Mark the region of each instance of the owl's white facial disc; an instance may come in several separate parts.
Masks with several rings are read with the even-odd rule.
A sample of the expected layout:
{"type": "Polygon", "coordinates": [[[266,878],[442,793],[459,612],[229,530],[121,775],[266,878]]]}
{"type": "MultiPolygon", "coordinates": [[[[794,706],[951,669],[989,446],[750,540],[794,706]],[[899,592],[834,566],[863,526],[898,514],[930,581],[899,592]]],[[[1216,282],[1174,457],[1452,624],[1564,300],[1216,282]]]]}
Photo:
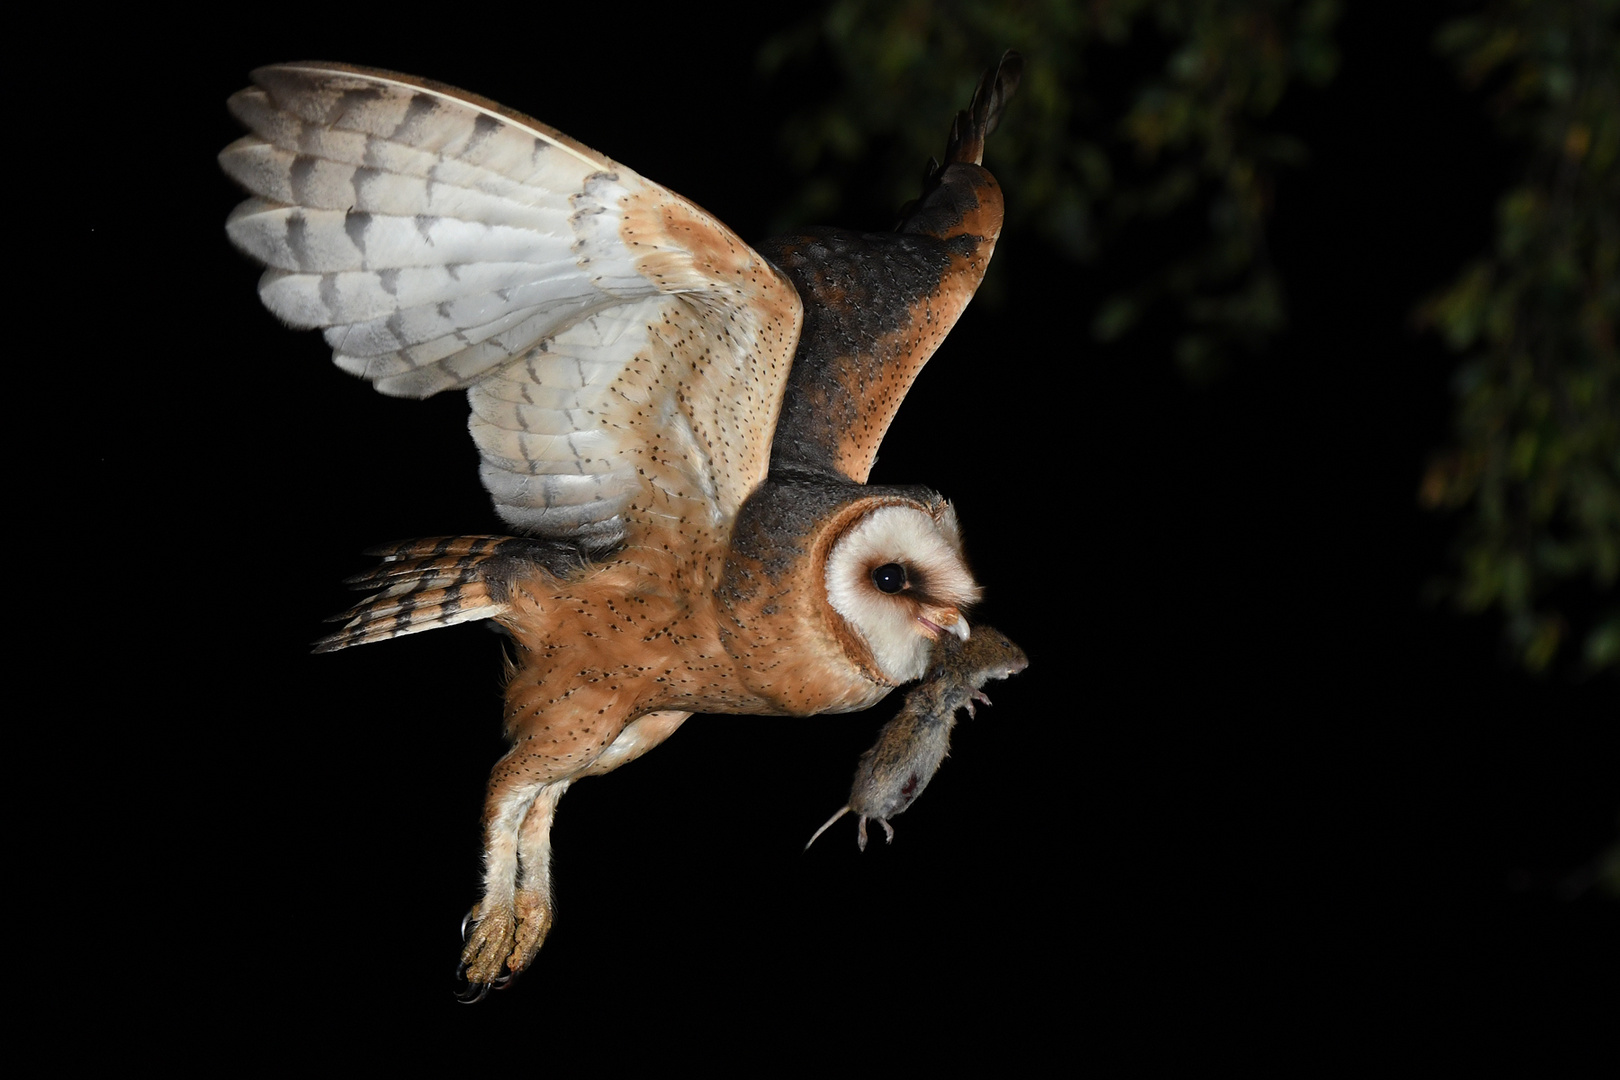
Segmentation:
{"type": "Polygon", "coordinates": [[[897,684],[917,679],[925,672],[933,642],[941,630],[967,638],[969,630],[961,609],[978,599],[980,589],[964,561],[954,511],[948,507],[937,519],[924,511],[906,506],[884,506],[865,515],[835,543],[826,561],[825,578],[830,605],[866,643],[883,675],[897,684]]]}

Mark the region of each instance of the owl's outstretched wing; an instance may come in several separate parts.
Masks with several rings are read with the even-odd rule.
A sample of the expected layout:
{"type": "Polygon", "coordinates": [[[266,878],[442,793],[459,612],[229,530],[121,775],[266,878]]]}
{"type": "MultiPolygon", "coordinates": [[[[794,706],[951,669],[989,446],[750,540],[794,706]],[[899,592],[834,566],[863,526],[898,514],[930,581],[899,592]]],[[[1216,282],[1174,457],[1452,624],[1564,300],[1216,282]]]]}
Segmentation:
{"type": "Polygon", "coordinates": [[[251,133],[220,154],[224,170],[255,195],[235,209],[226,228],[236,245],[268,267],[259,286],[265,306],[293,326],[322,328],[341,368],[370,380],[384,393],[415,398],[466,387],[472,406],[471,431],[482,457],[481,476],[502,518],[516,530],[595,548],[640,539],[678,521],[723,536],[743,499],[766,474],[773,432],[802,317],[800,301],[786,277],[701,208],[532,119],[456,89],[395,74],[321,62],[263,67],[229,106],[251,133]]]}
{"type": "Polygon", "coordinates": [[[760,250],[788,274],[803,300],[807,315],[775,436],[772,468],[835,473],[864,484],[882,439],[913,381],[959,318],[983,278],[1002,226],[1003,206],[999,185],[982,165],[983,145],[1018,84],[1022,63],[1010,50],[981,80],[969,109],[958,114],[951,128],[944,165],[931,165],[922,197],[907,207],[896,231],[881,235],[821,229],[768,241],[760,250]]]}

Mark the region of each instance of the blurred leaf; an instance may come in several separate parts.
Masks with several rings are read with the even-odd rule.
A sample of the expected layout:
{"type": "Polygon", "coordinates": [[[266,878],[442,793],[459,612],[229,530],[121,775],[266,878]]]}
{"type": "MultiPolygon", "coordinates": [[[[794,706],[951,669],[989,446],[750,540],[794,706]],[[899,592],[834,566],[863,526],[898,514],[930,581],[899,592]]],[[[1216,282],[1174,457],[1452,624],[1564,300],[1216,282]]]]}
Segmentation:
{"type": "Polygon", "coordinates": [[[1475,264],[1444,292],[1430,299],[1419,313],[1419,321],[1439,330],[1453,349],[1461,351],[1471,346],[1480,333],[1493,283],[1493,268],[1490,263],[1480,262],[1475,264]]]}
{"type": "Polygon", "coordinates": [[[1417,312],[1459,354],[1455,446],[1434,459],[1419,490],[1423,505],[1460,512],[1459,572],[1450,593],[1465,610],[1499,609],[1518,659],[1532,672],[1549,669],[1572,638],[1587,669],[1620,671],[1620,625],[1616,619],[1616,568],[1620,561],[1620,357],[1613,328],[1620,319],[1620,176],[1615,172],[1620,128],[1620,0],[1498,0],[1476,15],[1450,23],[1438,34],[1437,48],[1452,56],[1463,82],[1490,91],[1490,108],[1504,135],[1525,146],[1523,177],[1499,200],[1494,256],[1473,263],[1417,312]]]}
{"type": "Polygon", "coordinates": [[[1620,615],[1612,615],[1592,631],[1587,640],[1585,647],[1585,662],[1589,668],[1596,670],[1620,664],[1620,615]]]}
{"type": "Polygon", "coordinates": [[[1092,323],[1092,333],[1097,340],[1106,342],[1116,340],[1129,330],[1136,322],[1141,312],[1135,298],[1128,296],[1114,296],[1105,302],[1092,323]]]}
{"type": "Polygon", "coordinates": [[[804,79],[806,85],[823,87],[785,127],[787,156],[797,170],[823,178],[782,209],[781,227],[813,220],[861,218],[824,197],[838,190],[873,199],[891,211],[915,194],[913,180],[887,187],[893,177],[911,178],[943,145],[945,120],[967,101],[974,79],[1002,47],[1013,46],[1025,55],[1024,83],[989,152],[995,175],[1008,192],[1008,229],[1042,239],[1067,259],[1088,260],[1129,256],[1131,281],[1090,317],[1099,340],[1115,341],[1148,322],[1203,342],[1183,349],[1183,369],[1208,374],[1209,363],[1187,364],[1185,358],[1261,348],[1284,323],[1280,294],[1262,261],[1274,173],[1304,162],[1304,143],[1270,126],[1268,117],[1296,82],[1325,83],[1338,68],[1332,33],[1340,10],[1336,0],[903,0],[882,4],[837,0],[762,48],[758,62],[766,72],[837,70],[840,80],[804,79]],[[929,115],[941,117],[938,131],[915,123],[929,115]]]}
{"type": "Polygon", "coordinates": [[[1206,381],[1218,372],[1223,356],[1217,345],[1208,335],[1190,333],[1181,336],[1176,342],[1175,351],[1176,362],[1186,375],[1196,381],[1206,381]]]}

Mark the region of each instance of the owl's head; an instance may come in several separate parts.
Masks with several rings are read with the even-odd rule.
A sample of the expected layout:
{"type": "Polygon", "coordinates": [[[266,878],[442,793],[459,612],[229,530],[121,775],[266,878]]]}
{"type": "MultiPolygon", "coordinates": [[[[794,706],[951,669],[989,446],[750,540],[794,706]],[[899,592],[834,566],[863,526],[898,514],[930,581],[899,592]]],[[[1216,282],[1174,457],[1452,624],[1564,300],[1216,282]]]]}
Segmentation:
{"type": "Polygon", "coordinates": [[[724,647],[737,664],[736,676],[751,695],[749,710],[804,715],[865,709],[879,701],[889,689],[924,675],[935,643],[943,633],[969,637],[964,610],[981,592],[965,562],[955,514],[946,499],[924,487],[870,486],[784,470],[760,485],[740,510],[717,599],[724,647]]]}
{"type": "Polygon", "coordinates": [[[875,666],[886,680],[897,685],[923,676],[934,644],[945,633],[966,640],[971,633],[963,610],[978,599],[981,591],[965,561],[957,519],[952,505],[942,499],[929,505],[909,502],[880,505],[850,520],[828,547],[823,578],[831,610],[868,650],[875,666]]]}

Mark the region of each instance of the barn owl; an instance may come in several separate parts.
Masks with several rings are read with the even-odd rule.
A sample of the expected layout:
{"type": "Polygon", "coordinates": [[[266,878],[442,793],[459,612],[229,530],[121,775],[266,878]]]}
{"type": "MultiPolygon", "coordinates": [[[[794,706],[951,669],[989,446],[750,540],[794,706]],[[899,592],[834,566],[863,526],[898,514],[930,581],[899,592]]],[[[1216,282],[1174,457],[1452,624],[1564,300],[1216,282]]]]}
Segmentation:
{"type": "Polygon", "coordinates": [[[658,746],[694,712],[800,716],[864,709],[923,673],[936,640],[971,636],[966,611],[978,596],[952,505],[930,488],[866,484],[878,446],[910,384],[962,312],[980,282],[1002,226],[1002,194],[982,162],[983,145],[1019,79],[1020,59],[1009,52],[954,121],[944,158],[892,234],[815,230],[750,247],[700,207],[547,126],[477,96],[403,75],[319,62],[265,67],[228,104],[249,133],[219,155],[225,171],[251,193],[226,222],[233,244],[266,266],[258,288],[265,306],[293,328],[321,328],[339,366],[389,395],[422,398],[450,389],[467,392],[482,481],[511,535],[432,538],[390,547],[360,584],[372,591],[316,649],[325,652],[458,623],[490,619],[511,638],[504,719],[511,748],[492,769],[483,816],[484,892],[464,925],[463,975],[474,997],[531,966],[553,922],[550,830],[559,799],[575,780],[608,772],[658,746]]]}

